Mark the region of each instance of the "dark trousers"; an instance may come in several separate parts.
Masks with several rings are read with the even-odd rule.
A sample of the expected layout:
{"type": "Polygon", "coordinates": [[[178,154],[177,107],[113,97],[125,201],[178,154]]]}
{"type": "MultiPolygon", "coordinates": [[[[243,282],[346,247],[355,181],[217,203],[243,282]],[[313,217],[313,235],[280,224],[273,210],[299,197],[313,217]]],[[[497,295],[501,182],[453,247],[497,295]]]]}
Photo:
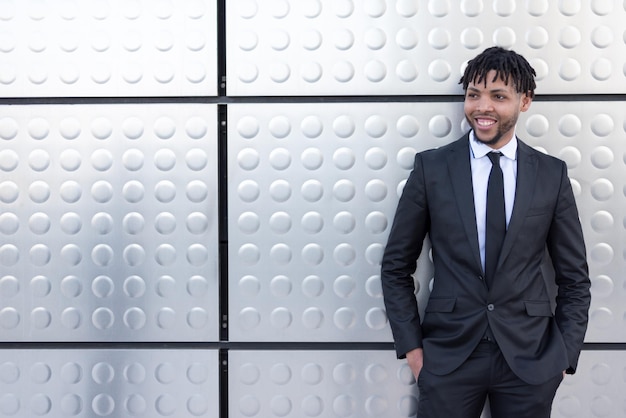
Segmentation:
{"type": "Polygon", "coordinates": [[[556,391],[563,378],[561,374],[541,385],[531,385],[518,378],[510,369],[498,347],[495,343],[485,341],[480,343],[467,361],[455,371],[447,375],[439,376],[430,373],[423,368],[418,378],[419,400],[417,418],[479,418],[488,397],[492,418],[549,418],[552,404],[556,391]]]}

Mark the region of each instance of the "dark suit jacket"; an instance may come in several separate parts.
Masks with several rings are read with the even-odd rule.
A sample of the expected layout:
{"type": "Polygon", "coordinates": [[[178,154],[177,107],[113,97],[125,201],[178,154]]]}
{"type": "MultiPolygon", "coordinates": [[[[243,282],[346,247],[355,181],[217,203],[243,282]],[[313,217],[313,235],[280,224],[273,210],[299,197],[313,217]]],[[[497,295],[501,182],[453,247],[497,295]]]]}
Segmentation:
{"type": "Polygon", "coordinates": [[[584,242],[576,205],[564,162],[535,150],[518,140],[518,165],[515,203],[492,287],[486,285],[480,259],[471,176],[468,134],[456,141],[438,149],[418,153],[398,205],[382,262],[381,277],[387,314],[391,325],[398,357],[403,358],[408,351],[422,346],[424,350],[424,367],[432,373],[441,375],[450,373],[465,361],[484,335],[488,324],[507,362],[518,377],[531,384],[542,383],[565,370],[574,374],[586,330],[590,300],[590,287],[584,242]],[[422,322],[418,312],[412,275],[427,234],[431,240],[434,266],[434,283],[422,322]],[[547,248],[554,268],[554,279],[558,289],[554,311],[541,267],[547,248]]]}

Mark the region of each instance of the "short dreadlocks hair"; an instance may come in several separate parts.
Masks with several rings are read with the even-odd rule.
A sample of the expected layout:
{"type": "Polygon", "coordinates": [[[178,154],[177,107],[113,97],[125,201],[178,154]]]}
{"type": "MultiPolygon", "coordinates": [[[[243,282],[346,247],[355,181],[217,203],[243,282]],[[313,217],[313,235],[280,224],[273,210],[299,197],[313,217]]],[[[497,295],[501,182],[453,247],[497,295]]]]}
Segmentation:
{"type": "Polygon", "coordinates": [[[487,83],[487,73],[493,69],[496,73],[493,82],[499,78],[507,84],[509,84],[509,78],[518,93],[524,93],[529,95],[529,97],[534,98],[534,92],[536,85],[534,78],[537,75],[535,71],[524,57],[511,50],[506,50],[500,47],[489,47],[473,59],[469,61],[459,82],[463,86],[463,90],[466,91],[470,82],[473,82],[477,84],[482,82],[487,83]]]}

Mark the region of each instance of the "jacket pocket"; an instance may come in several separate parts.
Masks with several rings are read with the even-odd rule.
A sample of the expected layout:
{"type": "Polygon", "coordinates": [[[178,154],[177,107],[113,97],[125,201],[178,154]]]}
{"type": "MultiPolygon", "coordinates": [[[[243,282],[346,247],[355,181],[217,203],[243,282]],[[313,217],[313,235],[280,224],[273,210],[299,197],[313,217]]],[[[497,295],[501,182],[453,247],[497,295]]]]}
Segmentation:
{"type": "Polygon", "coordinates": [[[536,301],[524,301],[526,311],[529,316],[544,316],[549,317],[553,316],[551,307],[550,302],[536,301]]]}
{"type": "Polygon", "coordinates": [[[435,298],[433,299],[429,299],[428,303],[426,307],[426,312],[441,312],[443,313],[452,312],[454,308],[456,302],[456,298],[435,298]]]}

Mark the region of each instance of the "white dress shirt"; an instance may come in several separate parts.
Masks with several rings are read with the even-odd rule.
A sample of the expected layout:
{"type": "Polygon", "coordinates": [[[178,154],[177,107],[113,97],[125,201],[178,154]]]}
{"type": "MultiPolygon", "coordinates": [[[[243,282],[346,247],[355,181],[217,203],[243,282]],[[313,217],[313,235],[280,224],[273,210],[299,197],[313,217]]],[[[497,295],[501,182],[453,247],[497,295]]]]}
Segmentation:
{"type": "MultiPolygon", "coordinates": [[[[485,236],[486,214],[487,187],[489,175],[492,165],[487,154],[496,150],[476,140],[473,131],[470,131],[469,137],[470,147],[470,157],[475,211],[480,253],[483,269],[485,265],[485,236]]],[[[509,223],[513,209],[516,186],[517,166],[517,139],[514,133],[513,139],[499,150],[502,154],[500,160],[500,164],[503,174],[506,217],[507,228],[509,223]]]]}

